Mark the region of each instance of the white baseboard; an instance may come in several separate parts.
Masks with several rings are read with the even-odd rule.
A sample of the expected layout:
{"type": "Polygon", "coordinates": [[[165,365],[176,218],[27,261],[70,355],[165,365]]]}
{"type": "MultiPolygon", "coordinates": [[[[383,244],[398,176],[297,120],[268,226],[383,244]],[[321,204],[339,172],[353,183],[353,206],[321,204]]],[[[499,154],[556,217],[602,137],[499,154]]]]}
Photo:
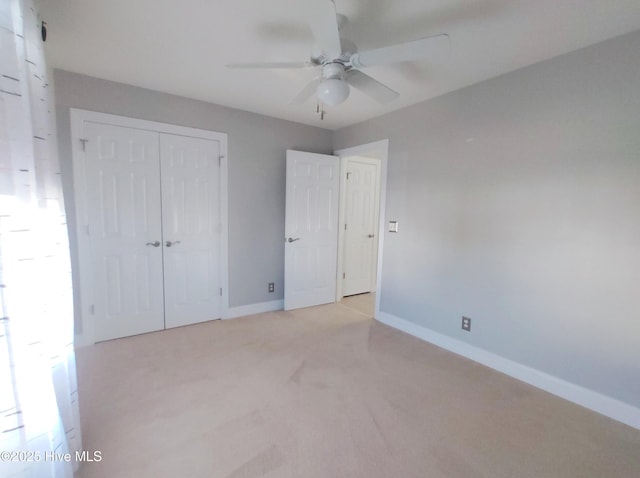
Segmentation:
{"type": "Polygon", "coordinates": [[[381,311],[376,317],[380,322],[479,363],[591,410],[640,430],[640,409],[615,399],[548,374],[508,359],[461,341],[433,331],[409,321],[381,311]]]}
{"type": "Polygon", "coordinates": [[[268,312],[280,310],[284,308],[284,300],[275,300],[271,301],[241,306],[229,308],[225,317],[223,318],[228,319],[268,312]]]}
{"type": "MultiPolygon", "coordinates": [[[[221,318],[225,319],[229,319],[278,310],[283,310],[284,306],[284,300],[276,300],[271,301],[229,308],[226,314],[221,318]]],[[[89,340],[86,334],[76,334],[74,340],[75,349],[94,345],[94,342],[89,340]]]]}

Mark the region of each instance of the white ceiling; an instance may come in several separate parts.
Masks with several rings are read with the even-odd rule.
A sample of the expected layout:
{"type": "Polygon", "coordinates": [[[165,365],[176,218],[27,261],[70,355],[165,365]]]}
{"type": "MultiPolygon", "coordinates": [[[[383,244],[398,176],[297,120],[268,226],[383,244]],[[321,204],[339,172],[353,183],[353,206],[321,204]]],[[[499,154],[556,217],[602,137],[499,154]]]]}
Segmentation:
{"type": "Polygon", "coordinates": [[[305,3],[317,0],[36,0],[41,15],[48,25],[47,50],[50,66],[307,124],[334,129],[362,121],[600,41],[640,29],[640,0],[335,0],[337,11],[349,17],[340,34],[356,44],[361,51],[442,33],[451,35],[451,47],[448,54],[430,60],[365,69],[367,73],[400,93],[399,98],[383,107],[354,89],[345,103],[329,109],[323,122],[315,113],[316,103],[313,98],[303,105],[290,105],[291,101],[315,75],[316,70],[274,70],[246,71],[226,69],[224,65],[231,62],[266,61],[306,61],[314,44],[305,14],[305,3]]]}

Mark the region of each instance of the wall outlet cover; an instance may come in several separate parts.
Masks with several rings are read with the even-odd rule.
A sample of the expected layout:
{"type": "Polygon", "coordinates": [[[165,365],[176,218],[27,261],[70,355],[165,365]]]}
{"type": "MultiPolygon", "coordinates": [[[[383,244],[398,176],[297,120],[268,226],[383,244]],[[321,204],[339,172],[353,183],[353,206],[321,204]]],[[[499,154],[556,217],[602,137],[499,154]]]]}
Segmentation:
{"type": "Polygon", "coordinates": [[[462,329],[466,331],[470,331],[471,329],[471,318],[463,316],[462,319],[462,329]]]}

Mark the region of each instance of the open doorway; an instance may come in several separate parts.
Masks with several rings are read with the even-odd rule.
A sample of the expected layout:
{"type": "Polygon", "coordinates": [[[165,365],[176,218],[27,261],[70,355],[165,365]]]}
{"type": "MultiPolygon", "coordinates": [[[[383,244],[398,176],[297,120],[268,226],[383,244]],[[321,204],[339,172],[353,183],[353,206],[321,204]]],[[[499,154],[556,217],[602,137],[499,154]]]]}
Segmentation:
{"type": "Polygon", "coordinates": [[[376,142],[336,151],[335,154],[341,158],[341,177],[340,200],[336,302],[345,299],[344,303],[353,305],[359,309],[372,310],[374,316],[378,315],[380,296],[379,291],[382,266],[382,251],[384,227],[384,207],[386,196],[386,178],[388,154],[388,139],[376,142]]]}

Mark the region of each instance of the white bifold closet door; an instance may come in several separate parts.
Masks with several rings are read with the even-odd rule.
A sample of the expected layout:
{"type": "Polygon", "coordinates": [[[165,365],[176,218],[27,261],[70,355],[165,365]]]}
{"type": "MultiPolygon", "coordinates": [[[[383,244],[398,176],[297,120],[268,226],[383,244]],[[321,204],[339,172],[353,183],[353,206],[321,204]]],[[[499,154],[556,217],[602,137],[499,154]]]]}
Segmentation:
{"type": "Polygon", "coordinates": [[[191,324],[220,317],[220,253],[219,160],[219,142],[176,135],[160,134],[163,254],[164,258],[164,288],[165,324],[167,328],[191,324]]]}
{"type": "Polygon", "coordinates": [[[92,266],[93,311],[96,341],[105,340],[195,323],[220,317],[220,292],[219,142],[85,121],[86,154],[86,174],[92,266]]]}

